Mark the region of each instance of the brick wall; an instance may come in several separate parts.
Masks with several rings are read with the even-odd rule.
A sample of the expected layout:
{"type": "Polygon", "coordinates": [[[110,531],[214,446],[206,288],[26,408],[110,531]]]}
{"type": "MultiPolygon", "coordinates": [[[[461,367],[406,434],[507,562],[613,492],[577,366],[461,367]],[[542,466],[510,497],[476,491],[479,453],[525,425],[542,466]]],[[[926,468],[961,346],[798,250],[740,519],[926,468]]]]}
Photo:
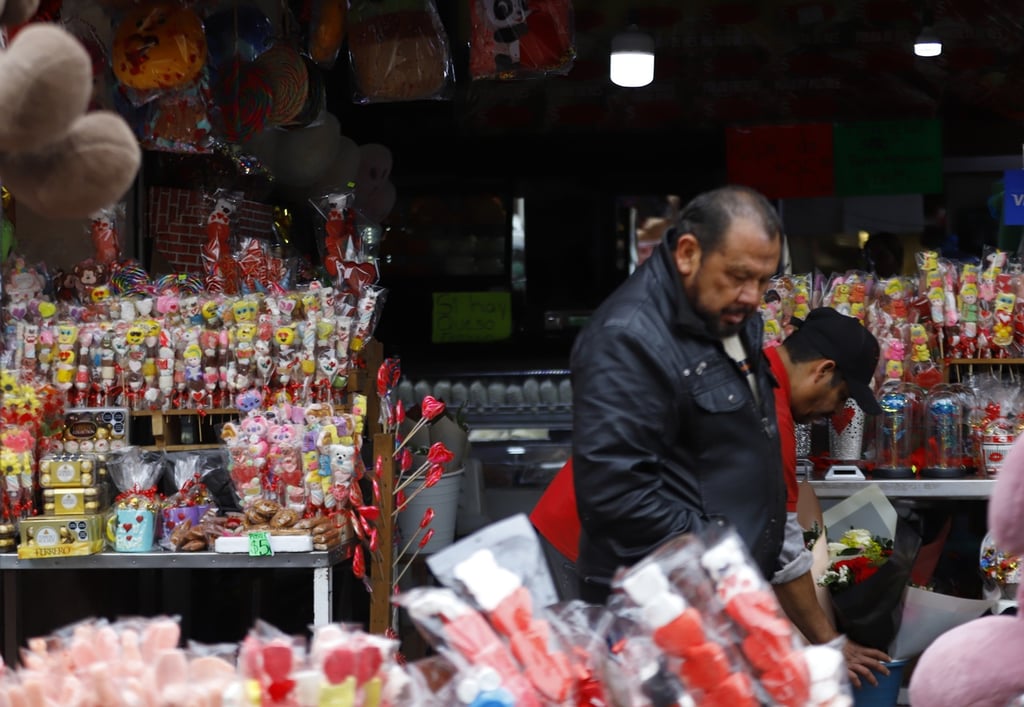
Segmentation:
{"type": "MultiPolygon", "coordinates": [[[[202,191],[163,187],[149,188],[146,234],[152,240],[153,248],[149,270],[151,275],[188,272],[201,275],[203,271],[200,250],[206,239],[206,222],[213,205],[212,194],[202,191]]],[[[268,237],[272,233],[273,215],[273,206],[246,200],[241,202],[235,217],[236,235],[268,237]]]]}

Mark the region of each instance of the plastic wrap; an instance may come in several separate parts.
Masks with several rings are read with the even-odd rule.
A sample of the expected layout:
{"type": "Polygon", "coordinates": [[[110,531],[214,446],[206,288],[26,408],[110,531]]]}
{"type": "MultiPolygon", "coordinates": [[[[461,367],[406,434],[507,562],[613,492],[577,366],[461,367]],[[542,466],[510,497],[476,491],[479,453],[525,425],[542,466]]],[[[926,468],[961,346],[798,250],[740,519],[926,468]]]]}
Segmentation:
{"type": "Polygon", "coordinates": [[[433,0],[416,0],[397,10],[371,0],[355,0],[349,8],[348,50],[354,102],[363,103],[433,99],[447,99],[454,85],[454,74],[448,38],[433,0]]]}
{"type": "Polygon", "coordinates": [[[572,67],[576,56],[573,10],[571,0],[510,0],[506,2],[493,2],[486,0],[471,0],[470,72],[473,79],[521,79],[567,74],[572,67]]]}

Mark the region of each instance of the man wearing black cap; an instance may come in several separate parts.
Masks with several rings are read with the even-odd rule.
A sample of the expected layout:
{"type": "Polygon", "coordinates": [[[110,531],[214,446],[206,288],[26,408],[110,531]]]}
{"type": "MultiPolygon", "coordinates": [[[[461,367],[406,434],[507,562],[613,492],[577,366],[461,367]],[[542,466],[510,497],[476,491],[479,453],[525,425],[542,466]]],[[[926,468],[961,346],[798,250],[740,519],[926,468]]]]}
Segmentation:
{"type": "MultiPolygon", "coordinates": [[[[880,414],[881,409],[870,386],[879,359],[879,346],[875,337],[856,319],[828,307],[811,310],[804,321],[794,320],[795,329],[780,346],[764,349],[778,384],[775,395],[783,473],[787,488],[787,510],[785,539],[780,556],[781,567],[771,579],[777,597],[787,615],[810,642],[820,644],[839,640],[840,635],[818,603],[810,570],[812,559],[804,544],[803,530],[797,519],[796,439],[794,425],[827,417],[841,409],[849,397],[867,414],[880,414]]],[[[859,687],[862,679],[876,685],[877,681],[871,671],[889,672],[882,663],[891,659],[885,653],[847,640],[842,647],[852,682],[859,687]]]]}

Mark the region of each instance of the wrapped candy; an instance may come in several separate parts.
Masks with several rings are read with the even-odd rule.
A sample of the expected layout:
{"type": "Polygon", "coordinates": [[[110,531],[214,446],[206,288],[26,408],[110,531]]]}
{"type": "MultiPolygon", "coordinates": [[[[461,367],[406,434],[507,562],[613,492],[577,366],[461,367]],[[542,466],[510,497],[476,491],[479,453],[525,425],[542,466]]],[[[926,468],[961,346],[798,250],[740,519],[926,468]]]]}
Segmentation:
{"type": "Polygon", "coordinates": [[[645,632],[665,656],[665,669],[682,681],[695,705],[758,705],[760,697],[748,667],[738,651],[725,612],[714,601],[714,588],[698,561],[705,548],[696,536],[684,535],[663,545],[646,558],[626,571],[620,571],[613,579],[613,596],[608,606],[619,613],[633,607],[645,632]]]}
{"type": "Polygon", "coordinates": [[[279,502],[301,514],[306,511],[307,495],[303,480],[301,449],[302,426],[285,422],[271,423],[268,429],[268,474],[271,486],[277,490],[279,502]]]}
{"type": "Polygon", "coordinates": [[[321,248],[322,261],[325,269],[332,282],[337,283],[342,273],[342,264],[347,260],[355,260],[357,249],[355,223],[355,213],[352,207],[355,197],[354,191],[348,190],[325,194],[312,203],[323,222],[322,228],[324,233],[321,248]]]}
{"type": "Polygon", "coordinates": [[[714,586],[716,598],[729,618],[743,654],[760,684],[776,703],[796,707],[806,704],[810,697],[810,674],[806,659],[802,651],[803,643],[781,609],[773,592],[749,558],[742,542],[733,529],[712,525],[705,532],[706,548],[700,559],[714,586]]]}
{"type": "Polygon", "coordinates": [[[215,294],[236,294],[239,290],[239,278],[231,247],[232,219],[238,208],[238,197],[227,193],[223,193],[218,195],[207,219],[207,238],[201,252],[205,276],[205,286],[208,291],[215,294]]]}
{"type": "Polygon", "coordinates": [[[0,522],[11,522],[18,518],[27,517],[33,514],[33,506],[35,455],[35,440],[27,427],[8,425],[0,427],[0,475],[2,475],[3,489],[0,499],[0,522]]]}
{"type": "Polygon", "coordinates": [[[161,508],[160,526],[157,534],[160,539],[160,545],[166,549],[173,548],[172,535],[177,527],[186,521],[192,526],[199,526],[202,518],[213,506],[213,499],[202,479],[201,467],[203,458],[197,454],[191,454],[175,460],[170,475],[175,492],[164,501],[161,508]]]}
{"type": "Polygon", "coordinates": [[[360,351],[372,336],[386,297],[386,289],[375,286],[368,286],[359,297],[357,308],[357,316],[352,334],[351,349],[356,352],[360,351]]]}
{"type": "Polygon", "coordinates": [[[269,428],[269,421],[265,415],[255,412],[251,412],[238,423],[227,423],[222,427],[221,436],[228,450],[228,472],[244,510],[263,498],[275,499],[275,493],[267,487],[267,469],[269,446],[267,439],[269,428]]]}
{"type": "MultiPolygon", "coordinates": [[[[544,703],[525,675],[521,672],[511,651],[481,613],[464,601],[451,588],[413,588],[397,596],[395,602],[406,609],[414,623],[435,649],[453,663],[462,674],[469,674],[476,670],[487,669],[490,679],[485,684],[492,704],[513,704],[519,707],[539,707],[544,703]]],[[[480,695],[477,689],[466,702],[471,705],[480,695]]]]}
{"type": "Polygon", "coordinates": [[[89,231],[94,250],[94,258],[96,262],[108,267],[121,260],[121,249],[120,224],[124,218],[125,204],[121,203],[106,207],[94,213],[90,219],[89,231]]]}
{"type": "Polygon", "coordinates": [[[500,566],[491,551],[487,548],[478,550],[453,568],[454,576],[481,609],[493,628],[507,643],[533,688],[549,703],[565,704],[573,693],[574,679],[569,658],[552,637],[548,623],[534,612],[533,601],[529,589],[515,573],[500,566]]]}
{"type": "Polygon", "coordinates": [[[315,627],[309,650],[309,669],[316,678],[309,687],[315,687],[319,700],[308,704],[333,704],[332,699],[350,695],[354,698],[350,703],[356,705],[406,704],[416,700],[417,687],[406,672],[398,666],[398,643],[393,639],[368,634],[338,625],[315,627]]]}

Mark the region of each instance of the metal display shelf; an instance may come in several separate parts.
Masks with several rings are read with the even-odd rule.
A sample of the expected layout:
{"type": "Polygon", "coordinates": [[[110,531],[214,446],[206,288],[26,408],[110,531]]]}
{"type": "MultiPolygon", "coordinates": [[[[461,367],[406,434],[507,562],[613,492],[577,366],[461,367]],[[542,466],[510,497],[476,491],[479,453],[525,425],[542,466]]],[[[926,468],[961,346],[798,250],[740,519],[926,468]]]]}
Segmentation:
{"type": "Polygon", "coordinates": [[[995,480],[981,477],[967,477],[959,479],[910,479],[906,480],[872,479],[833,479],[827,480],[811,479],[810,483],[819,498],[845,498],[870,485],[875,484],[886,496],[894,498],[927,498],[985,500],[990,496],[995,480]]]}
{"type": "Polygon", "coordinates": [[[17,589],[17,572],[37,570],[144,570],[163,571],[186,570],[237,570],[312,569],[313,624],[317,626],[331,623],[333,619],[333,567],[346,559],[346,543],[331,550],[287,553],[279,552],[271,556],[250,556],[244,553],[197,552],[193,553],[162,551],[142,553],[126,553],[106,552],[84,556],[30,559],[19,559],[15,553],[0,554],[0,575],[2,579],[4,603],[3,610],[3,655],[13,657],[18,655],[18,630],[21,601],[17,589]]]}

